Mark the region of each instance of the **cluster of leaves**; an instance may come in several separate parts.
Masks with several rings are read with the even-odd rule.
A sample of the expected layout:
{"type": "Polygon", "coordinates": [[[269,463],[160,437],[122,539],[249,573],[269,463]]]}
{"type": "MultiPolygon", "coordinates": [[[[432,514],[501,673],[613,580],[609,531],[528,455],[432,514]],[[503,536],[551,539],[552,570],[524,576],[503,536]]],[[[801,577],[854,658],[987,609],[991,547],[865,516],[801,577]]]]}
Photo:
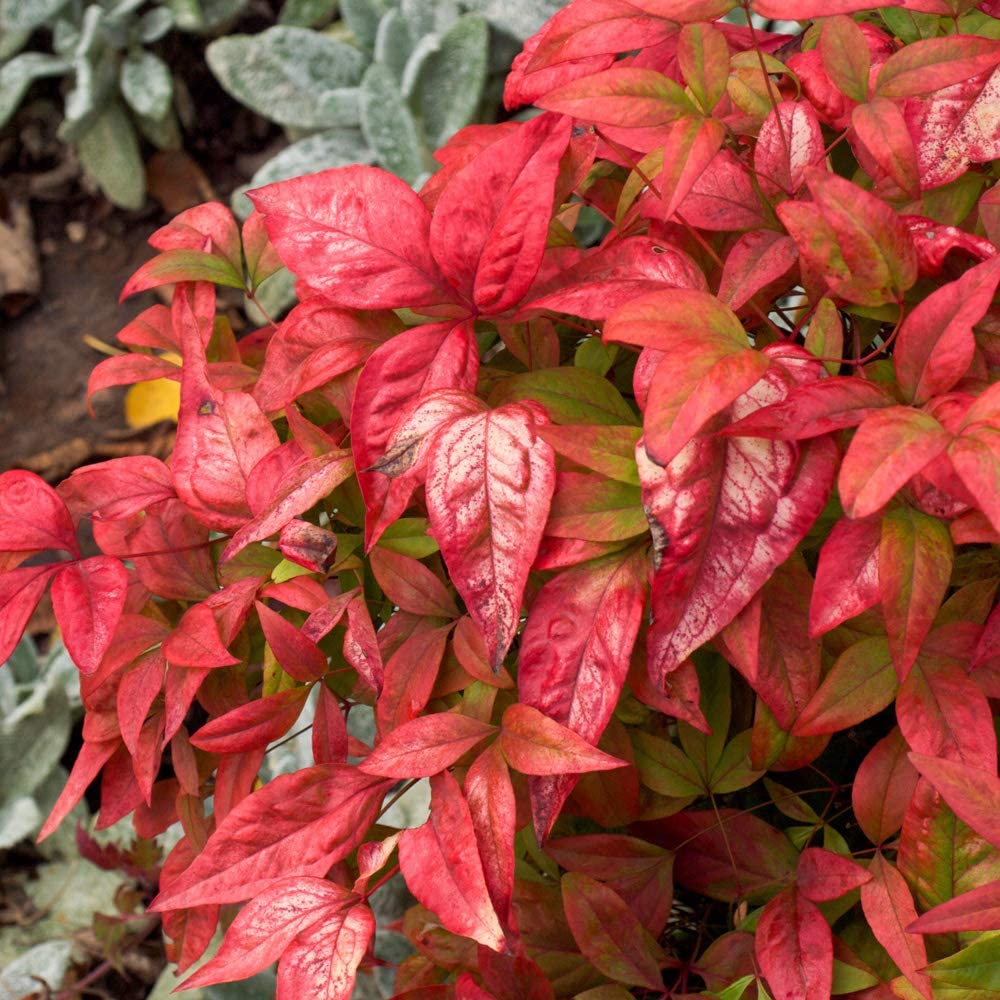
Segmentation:
{"type": "Polygon", "coordinates": [[[397,996],[624,998],[628,996],[986,998],[997,993],[1000,786],[993,702],[1000,694],[1000,488],[999,136],[1000,26],[993,1],[919,0],[868,10],[849,0],[755,0],[753,13],[802,20],[802,33],[784,36],[724,22],[732,0],[574,0],[528,40],[505,85],[507,106],[544,109],[530,121],[464,128],[435,155],[441,167],[420,190],[369,165],[349,166],[260,188],[243,228],[217,203],[186,211],[150,239],[159,254],[131,279],[125,294],[177,281],[171,306],[152,306],[119,334],[131,352],[98,365],[90,389],[166,376],[180,381],[181,409],[173,458],[129,457],[82,468],[54,490],[26,471],[0,476],[0,659],[12,648],[46,587],[81,679],[86,743],[42,835],[48,834],[100,773],[103,825],[129,814],[147,837],[179,821],[185,834],[165,862],[155,903],[182,971],[204,951],[228,905],[244,902],[216,956],[187,981],[189,986],[242,978],[278,960],[278,997],[349,998],[358,968],[371,964],[372,894],[399,870],[418,902],[402,925],[416,952],[398,967],[397,996]],[[283,264],[297,276],[298,307],[239,341],[216,311],[214,283],[254,290],[283,264]],[[258,784],[264,754],[302,721],[311,728],[312,765],[258,784]],[[399,782],[430,784],[428,820],[403,831],[379,822],[399,782]],[[584,206],[605,217],[605,237],[588,250],[574,236],[584,206]],[[362,743],[347,721],[364,708],[375,713],[374,745],[362,743]],[[81,554],[75,530],[88,517],[101,555],[81,554]]]}

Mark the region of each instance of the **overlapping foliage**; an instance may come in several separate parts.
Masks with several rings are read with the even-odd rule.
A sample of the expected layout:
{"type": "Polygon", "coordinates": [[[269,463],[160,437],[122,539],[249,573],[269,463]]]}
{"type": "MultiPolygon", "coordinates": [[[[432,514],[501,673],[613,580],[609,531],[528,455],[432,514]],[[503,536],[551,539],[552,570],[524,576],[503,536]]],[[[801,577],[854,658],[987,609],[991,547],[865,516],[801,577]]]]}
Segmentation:
{"type": "Polygon", "coordinates": [[[544,109],[526,122],[463,129],[436,155],[442,167],[419,192],[373,167],[351,166],[262,187],[241,233],[221,205],[191,209],[151,238],[160,254],[134,276],[126,293],[178,281],[171,306],[154,305],[120,334],[133,352],[101,363],[91,389],[168,375],[181,381],[181,413],[172,461],[132,457],[83,468],[54,490],[24,471],[0,479],[0,658],[9,652],[48,583],[67,645],[82,673],[86,744],[44,833],[50,832],[100,773],[104,824],[134,811],[136,830],[150,835],[179,820],[185,834],[164,865],[156,903],[181,970],[201,955],[230,904],[243,903],[218,953],[189,984],[239,979],[278,960],[279,997],[348,998],[375,929],[367,898],[398,869],[419,902],[403,923],[416,951],[398,970],[398,996],[618,998],[624,996],[972,998],[996,995],[1000,917],[1000,801],[993,702],[999,696],[1000,354],[998,316],[1000,25],[992,2],[917,0],[869,11],[850,1],[758,0],[752,10],[767,17],[808,19],[797,36],[725,24],[731,0],[575,0],[528,41],[507,82],[506,103],[544,109]],[[239,343],[215,310],[213,282],[252,290],[283,263],[298,277],[299,306],[239,343]],[[265,749],[303,723],[311,725],[314,765],[257,785],[265,749]],[[402,832],[378,821],[397,783],[429,780],[429,819],[402,832]],[[573,230],[584,206],[607,220],[599,246],[578,246],[573,230]],[[363,705],[375,710],[375,746],[361,745],[347,724],[363,705]],[[78,520],[89,517],[101,555],[84,556],[75,539],[78,520]],[[179,352],[179,370],[155,352],[179,352]]]}

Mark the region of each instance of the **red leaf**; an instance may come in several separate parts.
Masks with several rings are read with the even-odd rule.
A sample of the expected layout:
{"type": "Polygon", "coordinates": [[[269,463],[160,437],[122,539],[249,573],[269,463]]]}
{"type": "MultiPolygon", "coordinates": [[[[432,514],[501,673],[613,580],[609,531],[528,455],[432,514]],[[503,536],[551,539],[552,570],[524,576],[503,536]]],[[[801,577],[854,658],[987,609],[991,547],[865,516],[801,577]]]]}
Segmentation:
{"type": "Polygon", "coordinates": [[[946,37],[924,38],[911,42],[892,55],[881,67],[876,83],[876,94],[882,97],[898,99],[932,94],[993,69],[1000,61],[1000,43],[991,38],[954,34],[946,37]]]}
{"type": "Polygon", "coordinates": [[[258,600],[256,608],[266,641],[282,669],[297,681],[307,683],[317,680],[325,675],[329,668],[326,654],[296,626],[258,600]]]}
{"type": "Polygon", "coordinates": [[[399,841],[399,863],[406,884],[420,902],[437,915],[444,927],[453,933],[469,937],[496,951],[505,950],[505,937],[490,898],[477,848],[475,830],[468,805],[451,773],[443,772],[430,779],[432,795],[430,817],[421,827],[404,831],[399,841]]]}
{"type": "Polygon", "coordinates": [[[920,969],[927,965],[928,958],[923,938],[906,930],[917,917],[911,893],[905,881],[896,868],[886,860],[881,853],[876,853],[869,866],[871,880],[861,887],[861,901],[864,914],[873,933],[906,978],[926,1000],[931,1000],[930,980],[920,969]]]}
{"type": "Polygon", "coordinates": [[[265,508],[236,532],[219,559],[223,562],[232,558],[247,545],[264,539],[285,527],[292,519],[303,513],[327,496],[354,472],[353,458],[349,452],[340,450],[304,460],[281,479],[265,508]]]}
{"type": "Polygon", "coordinates": [[[858,304],[875,306],[899,300],[917,278],[917,257],[912,237],[904,222],[885,202],[850,182],[819,167],[809,167],[804,173],[814,202],[782,202],[776,207],[777,214],[796,242],[803,260],[821,272],[833,293],[858,304]]]}
{"type": "Polygon", "coordinates": [[[837,899],[870,880],[871,876],[867,870],[849,858],[821,848],[808,847],[800,855],[796,875],[796,888],[805,898],[815,903],[837,899]]]}
{"type": "Polygon", "coordinates": [[[341,921],[338,916],[318,924],[301,933],[279,962],[276,1000],[299,1000],[306,997],[322,1000],[349,1000],[355,993],[356,970],[366,954],[375,931],[375,918],[367,905],[360,903],[350,909],[341,921]]]}
{"type": "Polygon", "coordinates": [[[963,931],[994,931],[1000,923],[1000,882],[995,881],[978,887],[946,901],[928,911],[907,927],[908,932],[924,934],[942,934],[963,931]]]}
{"type": "MultiPolygon", "coordinates": [[[[123,676],[119,684],[116,700],[117,715],[123,741],[134,759],[140,757],[140,735],[150,709],[163,688],[166,661],[160,648],[154,648],[139,655],[131,669],[123,676]]],[[[119,646],[121,639],[120,630],[115,635],[115,645],[119,646]]],[[[106,657],[101,666],[107,669],[106,657]]]]}
{"type": "Polygon", "coordinates": [[[482,414],[456,419],[437,435],[429,461],[426,495],[431,529],[437,539],[452,580],[484,636],[491,664],[498,670],[517,630],[523,591],[542,536],[555,484],[555,463],[553,449],[537,435],[536,426],[548,422],[541,408],[531,403],[512,403],[482,414]]]}
{"type": "MultiPolygon", "coordinates": [[[[754,171],[764,195],[772,200],[780,196],[793,196],[804,183],[806,169],[823,161],[825,154],[825,145],[819,121],[811,104],[805,101],[798,102],[782,101],[774,107],[760,127],[753,157],[754,171]]],[[[825,28],[821,38],[827,34],[825,28]]]]}
{"type": "Polygon", "coordinates": [[[376,718],[379,732],[384,736],[397,727],[414,719],[423,710],[430,698],[444,654],[451,625],[435,629],[421,619],[421,626],[415,629],[391,655],[385,665],[380,696],[376,706],[376,718]]]}
{"type": "Polygon", "coordinates": [[[660,969],[664,954],[659,946],[642,926],[625,901],[611,888],[582,873],[570,873],[562,877],[562,896],[567,922],[580,951],[602,973],[615,981],[645,988],[660,993],[664,989],[660,969]]]}
{"type": "Polygon", "coordinates": [[[666,287],[705,289],[704,276],[693,260],[680,250],[648,237],[638,236],[620,240],[588,252],[574,265],[560,269],[552,280],[547,280],[531,289],[533,297],[518,310],[518,318],[543,310],[566,313],[598,321],[604,320],[614,311],[638,296],[666,287]]]}
{"type": "Polygon", "coordinates": [[[782,440],[800,440],[824,435],[836,430],[860,424],[872,410],[893,406],[896,401],[892,395],[875,382],[852,377],[839,377],[835,376],[793,387],[784,399],[754,411],[723,431],[726,435],[737,436],[743,435],[764,437],[782,440]]]}
{"type": "Polygon", "coordinates": [[[254,700],[208,722],[192,735],[190,741],[193,746],[210,753],[245,753],[256,748],[265,746],[281,738],[291,729],[299,715],[309,692],[308,687],[296,687],[254,700]]]}
{"type": "Polygon", "coordinates": [[[879,569],[879,590],[890,648],[898,675],[903,678],[912,665],[933,623],[949,586],[953,561],[953,547],[947,527],[940,521],[906,506],[888,512],[883,519],[878,561],[879,569]]]}
{"type": "Polygon", "coordinates": [[[170,469],[159,459],[145,454],[119,458],[78,468],[59,486],[59,493],[71,509],[79,514],[87,514],[98,520],[110,520],[123,519],[175,496],[170,469]]]}
{"type": "Polygon", "coordinates": [[[933,785],[957,816],[977,833],[996,847],[1000,849],[1000,832],[997,827],[996,819],[1000,812],[1000,780],[993,773],[970,767],[966,764],[910,752],[909,759],[914,765],[933,785]]]}
{"type": "Polygon", "coordinates": [[[821,673],[821,644],[810,638],[807,626],[809,602],[812,582],[801,556],[795,555],[778,568],[765,586],[726,628],[716,640],[727,659],[748,681],[783,730],[790,729],[796,717],[815,692],[821,673]]]}
{"type": "Polygon", "coordinates": [[[275,249],[269,240],[263,218],[259,212],[253,210],[243,223],[241,235],[247,274],[251,288],[255,290],[262,282],[282,268],[283,264],[275,249]]]}
{"type": "MultiPolygon", "coordinates": [[[[661,202],[655,209],[655,216],[666,220],[671,218],[714,159],[725,137],[725,131],[720,122],[713,118],[683,117],[664,127],[663,150],[654,153],[661,161],[661,167],[655,178],[655,191],[661,202]]],[[[703,287],[699,280],[693,287],[703,287]]],[[[727,47],[724,38],[721,46],[727,47]]]]}
{"type": "Polygon", "coordinates": [[[697,110],[679,85],[656,70],[619,65],[612,68],[570,82],[547,93],[534,103],[541,107],[581,121],[628,128],[662,126],[688,115],[697,115],[697,110]]]}
{"type": "Polygon", "coordinates": [[[995,431],[1000,414],[1000,385],[993,383],[969,408],[961,425],[959,434],[948,448],[948,457],[964,485],[995,529],[1000,531],[1000,452],[995,431]]]}
{"type": "Polygon", "coordinates": [[[897,104],[885,98],[878,97],[853,109],[851,120],[855,136],[851,142],[859,159],[878,184],[885,177],[910,198],[918,198],[920,193],[920,177],[917,151],[902,112],[897,104]]]}
{"type": "Polygon", "coordinates": [[[443,273],[464,300],[483,313],[502,313],[518,303],[528,290],[538,270],[546,243],[559,161],[569,142],[571,122],[557,115],[542,115],[520,126],[517,131],[491,145],[452,178],[438,200],[430,229],[430,247],[443,273]]]}
{"type": "Polygon", "coordinates": [[[830,926],[816,905],[793,886],[783,890],[764,906],[755,935],[755,953],[775,1000],[801,1000],[806,997],[827,1000],[831,995],[833,972],[833,941],[830,926]]]}
{"type": "Polygon", "coordinates": [[[451,618],[459,617],[459,612],[452,596],[438,577],[419,561],[388,549],[376,546],[370,553],[370,565],[378,583],[389,599],[402,610],[425,616],[451,618]]]}
{"type": "Polygon", "coordinates": [[[75,556],[79,555],[75,526],[65,504],[56,491],[35,474],[24,470],[13,470],[0,474],[0,552],[29,552],[50,549],[64,550],[75,556]]]}
{"type": "Polygon", "coordinates": [[[306,521],[293,519],[281,529],[279,540],[279,550],[285,558],[315,573],[326,575],[336,560],[337,548],[337,537],[335,533],[306,521]]]}
{"type": "Polygon", "coordinates": [[[395,728],[379,741],[375,749],[359,767],[366,773],[395,778],[429,777],[448,768],[469,750],[496,731],[495,727],[471,717],[450,712],[430,715],[414,719],[395,728]]]}
{"type": "Polygon", "coordinates": [[[400,330],[400,325],[392,313],[357,313],[334,308],[322,299],[311,299],[296,306],[282,322],[268,344],[264,366],[252,394],[261,407],[268,412],[283,408],[293,399],[328,382],[335,377],[360,367],[377,348],[400,330]]]}
{"type": "Polygon", "coordinates": [[[838,625],[875,605],[879,599],[879,552],[882,530],[880,520],[841,518],[832,528],[820,551],[809,615],[809,634],[813,636],[824,634],[838,625]]]}
{"type": "Polygon", "coordinates": [[[910,401],[920,404],[951,389],[968,370],[975,352],[974,325],[981,320],[992,303],[1000,278],[1000,258],[993,258],[969,270],[959,279],[941,287],[923,299],[905,319],[900,327],[893,353],[893,363],[900,386],[910,401]]]}
{"type": "MultiPolygon", "coordinates": [[[[650,631],[650,671],[658,683],[689,656],[692,651],[718,633],[750,600],[805,534],[826,503],[835,467],[834,445],[824,438],[800,447],[756,438],[702,438],[692,441],[664,470],[651,462],[640,442],[637,453],[644,503],[654,537],[653,625],[650,631]]],[[[785,393],[784,379],[774,369],[732,406],[734,420],[785,393]]]]}
{"type": "Polygon", "coordinates": [[[855,434],[841,465],[838,486],[845,512],[851,517],[861,518],[880,510],[907,482],[947,448],[953,437],[931,414],[908,407],[894,406],[868,414],[855,434]]]}
{"type": "Polygon", "coordinates": [[[877,845],[885,842],[899,830],[917,784],[918,774],[906,755],[909,749],[898,728],[894,728],[889,734],[873,746],[859,766],[852,787],[852,807],[858,822],[868,839],[877,845]]]}
{"type": "Polygon", "coordinates": [[[186,249],[206,250],[206,242],[213,253],[232,263],[236,270],[240,270],[242,262],[239,231],[232,213],[225,205],[217,201],[204,203],[182,211],[162,227],[149,236],[147,242],[157,250],[186,249]]]}
{"type": "Polygon", "coordinates": [[[862,103],[868,100],[871,65],[871,53],[863,31],[852,19],[842,14],[824,19],[819,44],[824,69],[839,90],[854,101],[862,103]]]}
{"type": "Polygon", "coordinates": [[[313,722],[311,741],[314,761],[318,764],[339,764],[346,763],[349,741],[344,714],[337,698],[325,685],[319,685],[319,695],[313,722]]]}
{"type": "Polygon", "coordinates": [[[507,708],[503,716],[499,742],[505,757],[513,767],[524,774],[539,775],[579,774],[591,771],[606,770],[627,766],[627,762],[604,753],[574,732],[528,705],[515,703],[507,708]]]}
{"type": "Polygon", "coordinates": [[[402,180],[374,167],[353,165],[275,183],[254,191],[249,197],[263,215],[269,236],[286,266],[323,299],[335,306],[362,309],[389,309],[404,306],[409,308],[451,301],[453,294],[447,287],[429,250],[431,216],[412,189],[402,180]]]}
{"type": "Polygon", "coordinates": [[[754,230],[740,236],[725,258],[718,294],[720,300],[734,310],[738,310],[771,282],[784,277],[791,269],[798,257],[798,251],[793,240],[787,236],[770,230],[754,230]]]}
{"type": "Polygon", "coordinates": [[[989,702],[976,683],[969,677],[964,663],[952,659],[921,656],[908,674],[897,695],[896,710],[901,731],[911,749],[918,753],[963,763],[971,767],[988,771],[996,767],[997,741],[989,702]]]}
{"type": "MultiPolygon", "coordinates": [[[[631,653],[637,636],[648,587],[648,562],[643,551],[628,556],[616,555],[561,573],[545,584],[533,602],[519,648],[518,688],[520,700],[575,732],[589,743],[596,744],[611,718],[628,671],[631,653]]],[[[565,775],[530,778],[532,808],[544,840],[574,783],[565,775]]]]}
{"type": "MultiPolygon", "coordinates": [[[[758,194],[748,167],[728,149],[722,149],[709,163],[680,205],[679,213],[687,225],[712,231],[729,231],[754,230],[773,225],[772,217],[758,194]]],[[[643,201],[643,213],[660,219],[660,203],[647,197],[643,201]]]]}
{"type": "Polygon", "coordinates": [[[514,841],[517,830],[517,816],[516,801],[508,767],[498,743],[494,743],[479,756],[466,775],[464,791],[469,808],[487,889],[491,900],[502,925],[506,926],[510,923],[515,873],[514,841]]]}
{"type": "MultiPolygon", "coordinates": [[[[904,116],[915,144],[923,189],[934,188],[954,180],[965,172],[970,162],[988,162],[1000,156],[1000,138],[990,124],[990,114],[1000,94],[1000,71],[994,70],[937,91],[927,98],[915,98],[905,101],[904,116]]],[[[949,41],[943,37],[936,41],[949,41]]]]}
{"type": "Polygon", "coordinates": [[[241,392],[220,392],[209,382],[203,346],[211,332],[211,317],[214,313],[214,290],[209,286],[180,285],[175,292],[172,315],[174,326],[181,338],[184,360],[177,436],[172,465],[174,484],[178,496],[198,519],[209,527],[229,533],[251,517],[245,497],[247,477],[259,460],[279,446],[278,437],[270,422],[250,396],[241,392]]]}
{"type": "Polygon", "coordinates": [[[52,576],[61,568],[61,564],[21,567],[0,575],[0,663],[6,663],[21,637],[52,576]]]}
{"type": "Polygon", "coordinates": [[[69,776],[37,838],[38,843],[50,836],[83,797],[88,788],[114,753],[121,745],[117,739],[99,742],[84,741],[69,776]]]}
{"type": "Polygon", "coordinates": [[[202,853],[178,879],[162,891],[151,908],[158,910],[239,901],[257,896],[279,877],[297,875],[316,876],[347,855],[365,838],[391,782],[365,775],[352,766],[327,764],[316,766],[278,777],[238,803],[215,830],[202,853]]]}
{"type": "Polygon", "coordinates": [[[275,962],[307,931],[319,924],[338,918],[342,921],[345,912],[358,897],[336,884],[321,878],[296,876],[277,879],[248,903],[235,918],[215,956],[182,984],[185,989],[248,978],[275,962]]]}
{"type": "Polygon", "coordinates": [[[401,503],[387,504],[391,482],[384,474],[372,470],[384,457],[389,443],[409,404],[439,389],[458,389],[471,392],[475,389],[479,364],[479,354],[472,323],[464,322],[459,324],[445,323],[415,327],[391,339],[374,352],[363,369],[357,385],[351,416],[352,445],[357,478],[366,506],[365,523],[366,547],[370,549],[378,539],[382,530],[402,513],[409,496],[404,496],[401,503]]]}
{"type": "Polygon", "coordinates": [[[82,673],[89,674],[96,671],[111,643],[126,602],[128,583],[128,573],[121,561],[111,556],[97,556],[63,566],[54,576],[51,595],[54,609],[68,652],[82,673]]]}
{"type": "Polygon", "coordinates": [[[211,608],[204,604],[195,604],[186,611],[177,627],[164,642],[163,651],[168,662],[177,666],[190,667],[212,668],[240,663],[239,659],[230,654],[220,635],[218,625],[211,608]]]}
{"type": "Polygon", "coordinates": [[[864,0],[753,0],[753,11],[765,19],[784,20],[805,20],[820,17],[824,17],[840,14],[849,14],[869,9],[864,0]]]}

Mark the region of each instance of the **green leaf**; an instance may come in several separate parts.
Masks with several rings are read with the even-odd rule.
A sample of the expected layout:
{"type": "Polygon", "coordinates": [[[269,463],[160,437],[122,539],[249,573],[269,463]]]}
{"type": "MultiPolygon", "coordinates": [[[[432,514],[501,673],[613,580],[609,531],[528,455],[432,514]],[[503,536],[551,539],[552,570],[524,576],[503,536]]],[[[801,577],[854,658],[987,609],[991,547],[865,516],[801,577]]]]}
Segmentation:
{"type": "Polygon", "coordinates": [[[384,530],[378,544],[383,547],[415,559],[422,559],[438,551],[439,547],[436,540],[427,534],[427,518],[405,517],[399,519],[384,530]]]}
{"type": "Polygon", "coordinates": [[[338,5],[337,0],[285,0],[278,18],[279,24],[311,28],[318,27],[332,20],[336,13],[338,5]]]}
{"type": "Polygon", "coordinates": [[[935,1000],[994,1000],[1000,993],[1000,933],[993,932],[983,936],[969,946],[954,954],[931,964],[924,969],[933,981],[935,1000]]]}
{"type": "Polygon", "coordinates": [[[847,964],[835,958],[833,965],[833,979],[831,993],[837,995],[851,993],[877,985],[878,981],[877,977],[859,968],[847,964]]]}
{"type": "Polygon", "coordinates": [[[594,372],[599,375],[605,375],[614,363],[619,353],[616,345],[605,345],[599,337],[588,337],[577,347],[574,357],[574,365],[594,372]]]}
{"type": "Polygon", "coordinates": [[[642,784],[658,794],[678,798],[703,795],[705,791],[705,784],[696,766],[681,748],[668,741],[636,729],[632,734],[636,764],[642,784]]]}
{"type": "Polygon", "coordinates": [[[380,0],[339,0],[340,15],[360,47],[370,53],[374,51],[379,24],[384,8],[380,0]]]}
{"type": "Polygon", "coordinates": [[[29,52],[18,55],[0,67],[0,128],[4,125],[14,113],[32,82],[37,79],[50,76],[59,76],[69,71],[70,67],[69,63],[55,56],[41,53],[29,52]]]}
{"type": "Polygon", "coordinates": [[[145,180],[143,163],[135,130],[124,110],[118,102],[109,105],[77,142],[77,150],[82,166],[94,179],[111,202],[120,207],[134,210],[141,207],[145,199],[145,180]]]}
{"type": "Polygon", "coordinates": [[[120,73],[120,86],[122,94],[128,104],[137,114],[156,120],[163,119],[170,110],[173,93],[173,81],[169,67],[153,53],[142,50],[133,55],[129,55],[122,63],[120,73]]]}
{"type": "Polygon", "coordinates": [[[607,379],[585,369],[564,367],[540,370],[512,376],[499,383],[490,395],[490,406],[528,399],[538,402],[546,411],[553,422],[559,424],[635,425],[639,422],[631,408],[615,387],[607,379]]]}
{"type": "Polygon", "coordinates": [[[206,57],[210,67],[224,89],[247,107],[280,124],[309,128],[328,128],[351,123],[351,103],[346,93],[360,82],[366,61],[365,55],[353,47],[319,32],[292,26],[275,26],[257,35],[234,35],[218,39],[207,46],[206,57]]]}
{"type": "Polygon", "coordinates": [[[468,14],[460,18],[444,36],[436,53],[424,61],[419,72],[414,92],[417,111],[421,116],[424,132],[432,149],[440,146],[453,134],[473,120],[480,102],[486,78],[489,36],[487,22],[480,15],[468,14]]]}
{"type": "Polygon", "coordinates": [[[361,125],[364,136],[385,168],[413,185],[430,166],[418,127],[390,70],[380,63],[372,63],[362,79],[360,91],[361,125]]]}
{"type": "Polygon", "coordinates": [[[0,29],[5,33],[9,31],[31,31],[53,18],[67,4],[68,0],[0,0],[0,29]]]}
{"type": "Polygon", "coordinates": [[[375,40],[374,53],[375,62],[389,70],[396,81],[401,81],[409,56],[417,41],[412,37],[408,23],[398,9],[392,8],[380,20],[375,40]]]}

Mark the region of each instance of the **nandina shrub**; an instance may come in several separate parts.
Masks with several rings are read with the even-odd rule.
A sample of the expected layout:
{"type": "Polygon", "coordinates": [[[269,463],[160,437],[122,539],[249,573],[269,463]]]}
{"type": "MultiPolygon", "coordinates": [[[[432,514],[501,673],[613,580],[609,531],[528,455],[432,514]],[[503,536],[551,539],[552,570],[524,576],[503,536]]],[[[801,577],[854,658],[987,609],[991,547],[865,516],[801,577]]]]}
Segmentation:
{"type": "Polygon", "coordinates": [[[220,951],[187,985],[241,979],[278,960],[279,998],[348,998],[359,967],[372,965],[370,895],[398,871],[419,903],[402,923],[416,951],[398,968],[398,996],[619,998],[625,996],[969,998],[997,995],[1000,912],[1000,804],[993,699],[1000,697],[1000,534],[999,256],[1000,26],[993,1],[923,0],[867,11],[848,0],[758,0],[754,12],[803,22],[794,37],[723,23],[730,0],[575,0],[527,43],[507,82],[507,104],[544,109],[529,121],[463,129],[438,155],[442,167],[419,194],[385,172],[357,165],[264,187],[242,232],[219,204],[189,210],[151,238],[159,252],[125,291],[177,282],[171,307],[152,306],[119,335],[132,352],[98,365],[91,390],[159,376],[180,379],[181,409],[173,458],[129,457],[83,468],[54,490],[26,471],[2,476],[0,658],[8,654],[49,581],[56,615],[82,676],[86,741],[45,835],[102,774],[102,825],[129,814],[146,837],[179,822],[185,834],[164,862],[156,909],[182,972],[203,953],[221,920],[229,926],[220,951]],[[298,276],[299,306],[239,342],[215,308],[214,283],[252,290],[283,262],[298,276]],[[430,818],[401,832],[378,822],[398,783],[430,779],[430,818]],[[258,783],[267,746],[310,725],[314,765],[258,783]],[[359,705],[374,709],[375,746],[363,745],[346,724],[359,705]],[[583,210],[606,220],[599,246],[579,246],[574,233],[583,210]],[[102,555],[82,557],[75,533],[88,517],[102,555]]]}

